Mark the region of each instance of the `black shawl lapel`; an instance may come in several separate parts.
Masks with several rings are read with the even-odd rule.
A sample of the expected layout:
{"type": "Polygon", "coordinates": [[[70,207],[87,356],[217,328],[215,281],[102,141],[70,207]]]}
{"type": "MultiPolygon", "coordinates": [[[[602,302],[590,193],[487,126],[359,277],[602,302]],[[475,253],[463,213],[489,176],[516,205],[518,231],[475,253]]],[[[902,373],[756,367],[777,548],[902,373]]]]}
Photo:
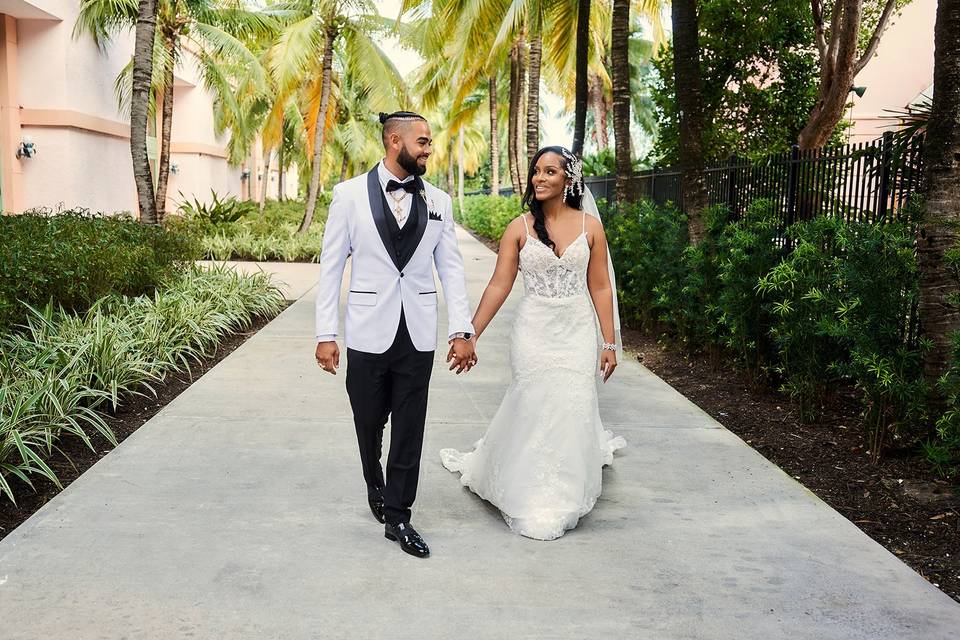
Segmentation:
{"type": "Polygon", "coordinates": [[[402,269],[400,261],[397,256],[384,209],[384,198],[378,172],[379,162],[367,175],[367,187],[369,203],[377,230],[388,254],[398,269],[402,269]]]}
{"type": "Polygon", "coordinates": [[[413,241],[409,244],[409,249],[402,258],[399,268],[403,268],[413,255],[420,243],[427,227],[428,217],[427,205],[422,194],[426,194],[422,180],[418,176],[414,178],[417,185],[417,193],[413,194],[411,211],[415,214],[415,221],[416,226],[413,232],[413,241]]]}

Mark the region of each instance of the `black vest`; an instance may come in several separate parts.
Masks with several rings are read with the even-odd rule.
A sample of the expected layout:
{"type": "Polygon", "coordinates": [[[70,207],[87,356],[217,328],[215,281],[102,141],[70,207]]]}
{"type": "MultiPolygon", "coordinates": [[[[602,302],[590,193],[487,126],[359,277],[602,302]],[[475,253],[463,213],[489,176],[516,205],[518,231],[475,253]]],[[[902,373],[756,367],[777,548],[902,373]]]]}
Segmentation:
{"type": "Polygon", "coordinates": [[[415,233],[418,223],[419,216],[426,215],[422,206],[418,206],[419,195],[411,194],[413,200],[409,216],[402,229],[398,224],[389,202],[381,190],[381,197],[395,256],[400,264],[406,263],[415,251],[419,240],[415,233]]]}

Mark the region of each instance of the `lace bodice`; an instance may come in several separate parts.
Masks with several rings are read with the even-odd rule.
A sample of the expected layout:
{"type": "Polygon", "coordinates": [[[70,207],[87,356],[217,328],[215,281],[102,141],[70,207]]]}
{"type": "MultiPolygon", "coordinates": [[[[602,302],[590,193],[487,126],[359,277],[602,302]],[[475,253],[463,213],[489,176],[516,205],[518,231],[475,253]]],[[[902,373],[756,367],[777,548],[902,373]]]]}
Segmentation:
{"type": "Polygon", "coordinates": [[[520,266],[526,293],[548,298],[561,298],[574,296],[587,292],[587,268],[590,256],[590,249],[586,236],[584,222],[584,231],[565,250],[559,258],[551,248],[545,245],[527,229],[526,240],[519,256],[520,266]]]}

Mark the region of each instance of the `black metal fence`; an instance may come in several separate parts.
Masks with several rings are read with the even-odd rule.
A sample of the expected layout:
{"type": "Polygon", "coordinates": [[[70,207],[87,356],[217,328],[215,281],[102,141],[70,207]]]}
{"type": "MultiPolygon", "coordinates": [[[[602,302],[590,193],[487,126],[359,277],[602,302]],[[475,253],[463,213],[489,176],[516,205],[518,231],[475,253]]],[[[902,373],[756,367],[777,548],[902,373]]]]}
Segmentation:
{"type": "MultiPolygon", "coordinates": [[[[705,179],[710,205],[726,205],[736,220],[754,200],[763,198],[773,202],[787,224],[820,215],[839,217],[848,221],[881,221],[898,217],[912,194],[920,189],[922,174],[922,137],[918,136],[902,144],[896,144],[892,132],[872,142],[801,151],[796,145],[789,152],[770,156],[756,163],[732,156],[725,165],[706,168],[705,179]]],[[[679,170],[654,168],[636,174],[630,178],[629,190],[632,195],[650,199],[659,204],[673,203],[684,208],[679,170]]],[[[584,178],[597,200],[603,198],[612,203],[615,198],[615,176],[584,178]]]]}

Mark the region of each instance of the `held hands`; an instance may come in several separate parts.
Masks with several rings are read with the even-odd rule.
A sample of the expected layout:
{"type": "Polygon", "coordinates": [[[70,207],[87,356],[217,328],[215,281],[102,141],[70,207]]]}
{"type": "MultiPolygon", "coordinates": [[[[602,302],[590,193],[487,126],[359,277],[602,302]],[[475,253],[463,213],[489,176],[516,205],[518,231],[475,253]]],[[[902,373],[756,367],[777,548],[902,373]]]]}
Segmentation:
{"type": "Polygon", "coordinates": [[[602,377],[602,382],[605,383],[610,377],[617,366],[616,351],[604,350],[601,353],[599,361],[600,373],[602,377]]]}
{"type": "Polygon", "coordinates": [[[461,338],[457,338],[451,341],[451,345],[447,355],[446,361],[450,364],[449,370],[453,371],[455,368],[457,376],[464,371],[468,371],[477,364],[478,360],[476,353],[476,338],[472,337],[469,341],[461,338]]]}
{"type": "Polygon", "coordinates": [[[339,366],[340,356],[338,345],[335,341],[324,341],[317,344],[315,355],[318,364],[323,370],[335,375],[339,366]]]}

